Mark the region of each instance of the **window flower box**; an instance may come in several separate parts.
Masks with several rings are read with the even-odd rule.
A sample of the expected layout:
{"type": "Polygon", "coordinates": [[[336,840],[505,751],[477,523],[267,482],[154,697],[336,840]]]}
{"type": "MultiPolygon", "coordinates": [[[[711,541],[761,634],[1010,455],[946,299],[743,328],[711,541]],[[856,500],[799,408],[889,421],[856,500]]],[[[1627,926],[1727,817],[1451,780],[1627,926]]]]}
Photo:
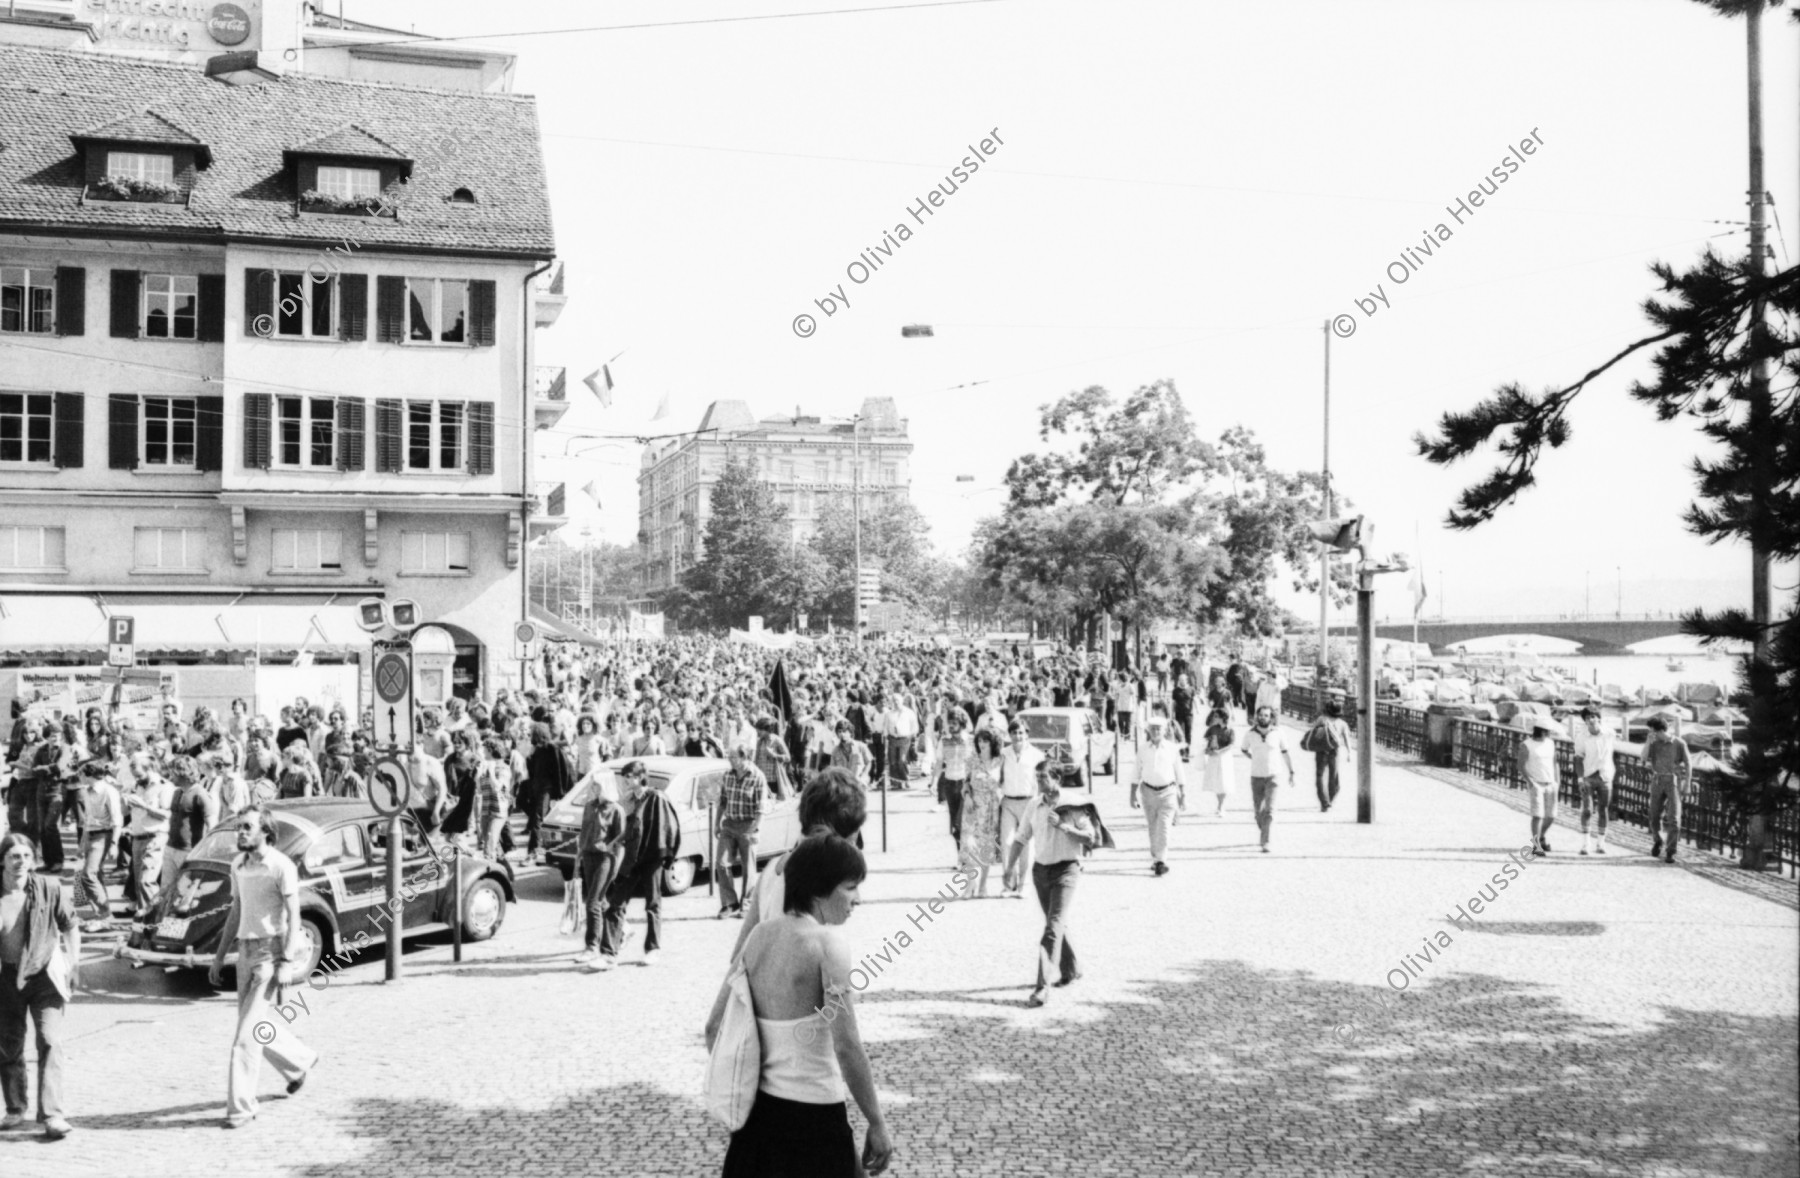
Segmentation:
{"type": "Polygon", "coordinates": [[[178,186],[163,184],[158,182],[125,177],[103,177],[91,183],[88,196],[95,199],[144,203],[183,203],[184,193],[178,186]]]}
{"type": "Polygon", "coordinates": [[[341,197],[315,190],[308,190],[302,194],[299,200],[299,211],[306,213],[319,213],[362,216],[395,216],[395,205],[388,195],[361,197],[341,197]]]}

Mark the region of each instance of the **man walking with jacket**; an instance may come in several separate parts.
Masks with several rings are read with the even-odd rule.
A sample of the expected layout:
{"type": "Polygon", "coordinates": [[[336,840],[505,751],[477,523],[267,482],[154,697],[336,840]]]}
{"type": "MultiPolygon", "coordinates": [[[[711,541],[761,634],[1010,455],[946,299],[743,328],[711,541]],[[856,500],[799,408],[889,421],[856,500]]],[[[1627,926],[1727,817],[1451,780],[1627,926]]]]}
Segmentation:
{"type": "Polygon", "coordinates": [[[652,966],[661,947],[661,923],[660,904],[663,873],[680,851],[679,816],[665,795],[651,786],[643,762],[633,762],[621,768],[620,775],[627,815],[616,880],[607,894],[601,953],[614,962],[630,936],[624,929],[627,906],[633,897],[644,900],[646,927],[643,963],[652,966]]]}

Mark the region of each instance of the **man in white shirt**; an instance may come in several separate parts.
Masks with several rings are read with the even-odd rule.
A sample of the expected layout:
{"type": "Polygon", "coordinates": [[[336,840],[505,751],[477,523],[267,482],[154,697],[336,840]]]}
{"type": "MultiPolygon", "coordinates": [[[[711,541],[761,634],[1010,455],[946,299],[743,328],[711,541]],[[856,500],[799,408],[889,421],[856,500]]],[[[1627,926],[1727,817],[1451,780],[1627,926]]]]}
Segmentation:
{"type": "MultiPolygon", "coordinates": [[[[1015,718],[1008,726],[1009,742],[1002,752],[1000,779],[1000,843],[1003,848],[1009,846],[1031,801],[1036,795],[1037,767],[1044,759],[1042,754],[1026,740],[1024,724],[1015,718]]],[[[1024,877],[1032,868],[1032,847],[1026,843],[1022,865],[1017,872],[1008,871],[1004,878],[1005,890],[1011,894],[1022,894],[1024,877]]]]}
{"type": "Polygon", "coordinates": [[[240,853],[232,862],[232,898],[209,977],[219,987],[227,953],[235,944],[239,1015],[230,1061],[226,1128],[240,1128],[257,1115],[257,1085],[264,1055],[286,1081],[289,1095],[298,1094],[320,1056],[291,1033],[287,1017],[276,1018],[281,964],[298,959],[304,948],[300,922],[298,872],[292,861],[272,844],[277,830],[268,809],[247,810],[236,819],[236,844],[240,853]]]}
{"type": "Polygon", "coordinates": [[[140,920],[146,916],[159,895],[163,859],[167,844],[175,798],[174,787],[151,768],[149,755],[140,751],[131,755],[129,768],[137,783],[135,789],[121,799],[126,812],[130,814],[130,832],[132,839],[132,868],[131,881],[135,886],[133,897],[140,920]]]}
{"type": "Polygon", "coordinates": [[[909,777],[909,761],[912,747],[920,731],[919,717],[905,695],[896,695],[886,715],[886,750],[888,758],[888,773],[893,785],[899,789],[907,788],[909,777]]]}
{"type": "Polygon", "coordinates": [[[1256,710],[1254,725],[1244,739],[1244,755],[1251,759],[1251,782],[1256,821],[1259,828],[1262,853],[1268,853],[1276,784],[1275,757],[1278,753],[1286,764],[1288,785],[1294,784],[1295,772],[1289,744],[1285,732],[1276,725],[1273,709],[1263,707],[1256,710]]]}
{"type": "Polygon", "coordinates": [[[1599,713],[1590,707],[1581,712],[1584,723],[1576,732],[1576,744],[1581,760],[1583,782],[1580,818],[1583,838],[1580,854],[1587,855],[1590,847],[1589,834],[1590,816],[1598,810],[1598,833],[1593,843],[1594,852],[1606,855],[1605,837],[1616,771],[1614,753],[1616,745],[1614,734],[1603,725],[1599,713]]]}
{"type": "Polygon", "coordinates": [[[1133,809],[1143,807],[1147,823],[1154,875],[1160,877],[1170,871],[1164,859],[1169,830],[1178,807],[1185,793],[1185,780],[1179,745],[1167,739],[1168,722],[1160,716],[1152,719],[1147,727],[1148,743],[1139,751],[1137,776],[1130,789],[1130,804],[1133,809]]]}
{"type": "Polygon", "coordinates": [[[1030,868],[1035,890],[1046,921],[1041,940],[1036,984],[1027,1001],[1028,1007],[1044,1006],[1049,985],[1066,986],[1081,978],[1076,956],[1067,936],[1067,925],[1081,868],[1081,857],[1101,839],[1090,819],[1079,810],[1060,812],[1060,786],[1055,768],[1040,760],[1035,777],[1036,796],[1030,800],[1022,821],[1011,837],[1001,840],[1007,854],[1007,873],[1021,872],[1020,860],[1038,859],[1030,868]],[[1059,972],[1058,981],[1051,983],[1048,975],[1053,968],[1059,972]]]}

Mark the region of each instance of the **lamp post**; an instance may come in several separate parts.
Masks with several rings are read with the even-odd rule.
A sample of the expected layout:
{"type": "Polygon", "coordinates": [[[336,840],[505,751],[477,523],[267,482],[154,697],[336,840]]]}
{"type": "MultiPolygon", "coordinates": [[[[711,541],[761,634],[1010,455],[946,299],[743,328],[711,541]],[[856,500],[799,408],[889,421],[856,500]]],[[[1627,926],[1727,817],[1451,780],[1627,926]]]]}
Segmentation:
{"type": "MultiPolygon", "coordinates": [[[[1325,504],[1325,519],[1335,517],[1335,505],[1331,482],[1329,458],[1330,400],[1329,395],[1331,324],[1328,319],[1324,324],[1323,438],[1322,475],[1325,504]]],[[[1320,565],[1320,613],[1319,642],[1315,675],[1315,691],[1323,691],[1329,662],[1328,645],[1329,574],[1332,549],[1328,546],[1321,548],[1320,565]]]]}
{"type": "MultiPolygon", "coordinates": [[[[853,536],[854,552],[853,605],[853,627],[856,643],[860,646],[863,640],[861,518],[862,490],[861,486],[860,435],[861,413],[851,418],[853,429],[853,536]]],[[[886,796],[884,790],[883,799],[885,822],[885,804],[886,796]]]]}

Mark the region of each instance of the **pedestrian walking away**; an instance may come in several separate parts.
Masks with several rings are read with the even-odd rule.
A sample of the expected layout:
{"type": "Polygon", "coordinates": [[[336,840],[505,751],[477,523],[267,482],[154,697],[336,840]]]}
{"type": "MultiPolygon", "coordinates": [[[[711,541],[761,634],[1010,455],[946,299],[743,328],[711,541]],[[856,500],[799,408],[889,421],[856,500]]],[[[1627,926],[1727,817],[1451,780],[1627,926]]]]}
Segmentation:
{"type": "Polygon", "coordinates": [[[1169,831],[1178,806],[1184,805],[1185,769],[1178,744],[1168,739],[1168,723],[1158,716],[1147,724],[1148,743],[1140,750],[1136,780],[1131,784],[1129,800],[1132,809],[1144,809],[1148,833],[1153,875],[1159,877],[1169,872],[1165,859],[1169,831]]]}
{"type": "Polygon", "coordinates": [[[71,1132],[63,1101],[65,1054],[62,1035],[65,1010],[79,981],[80,933],[72,900],[54,875],[36,872],[36,845],[27,835],[17,832],[0,837],[0,1092],[4,1093],[5,1114],[0,1131],[14,1131],[27,1125],[30,1107],[25,1046],[28,1019],[35,1029],[37,1102],[35,1117],[48,1139],[59,1140],[71,1132]]]}
{"type": "Polygon", "coordinates": [[[1342,703],[1330,698],[1301,741],[1301,749],[1313,753],[1315,764],[1315,786],[1322,813],[1329,811],[1339,791],[1341,770],[1345,756],[1352,746],[1352,734],[1342,715],[1342,703]]]}
{"type": "Polygon", "coordinates": [[[1293,785],[1295,778],[1293,760],[1285,732],[1275,725],[1273,709],[1261,708],[1256,711],[1254,725],[1243,739],[1243,755],[1249,758],[1253,803],[1262,852],[1268,854],[1276,788],[1275,757],[1278,753],[1286,765],[1288,785],[1293,785]]]}
{"type": "Polygon", "coordinates": [[[299,1040],[278,1010],[282,989],[301,980],[290,975],[291,963],[303,957],[298,874],[292,861],[272,844],[277,831],[271,814],[265,807],[244,811],[235,821],[237,855],[232,862],[232,897],[209,976],[214,987],[220,986],[229,950],[237,948],[238,1021],[230,1056],[226,1128],[240,1128],[258,1116],[257,1092],[262,1062],[265,1056],[287,1083],[288,1094],[299,1093],[319,1060],[318,1054],[299,1040]]]}

